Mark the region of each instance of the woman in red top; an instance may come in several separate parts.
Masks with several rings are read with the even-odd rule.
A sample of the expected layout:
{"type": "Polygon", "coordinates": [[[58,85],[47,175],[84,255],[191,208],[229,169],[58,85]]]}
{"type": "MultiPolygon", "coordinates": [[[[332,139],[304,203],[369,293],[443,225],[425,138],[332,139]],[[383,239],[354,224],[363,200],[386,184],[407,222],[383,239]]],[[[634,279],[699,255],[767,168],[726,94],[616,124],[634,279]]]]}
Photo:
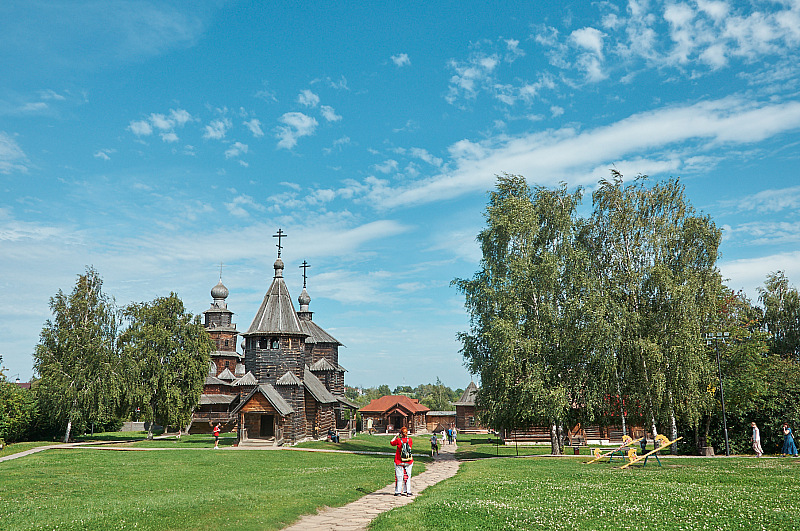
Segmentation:
{"type": "Polygon", "coordinates": [[[217,449],[218,447],[220,431],[221,431],[221,427],[220,423],[216,423],[218,424],[213,428],[213,435],[215,439],[215,443],[214,448],[217,449]]]}
{"type": "Polygon", "coordinates": [[[413,440],[408,435],[408,431],[406,427],[402,427],[399,434],[392,439],[390,444],[396,447],[395,458],[395,497],[403,494],[407,496],[412,496],[410,481],[413,464],[413,457],[411,454],[411,449],[413,445],[413,440]],[[408,456],[403,455],[403,445],[407,445],[408,456]]]}

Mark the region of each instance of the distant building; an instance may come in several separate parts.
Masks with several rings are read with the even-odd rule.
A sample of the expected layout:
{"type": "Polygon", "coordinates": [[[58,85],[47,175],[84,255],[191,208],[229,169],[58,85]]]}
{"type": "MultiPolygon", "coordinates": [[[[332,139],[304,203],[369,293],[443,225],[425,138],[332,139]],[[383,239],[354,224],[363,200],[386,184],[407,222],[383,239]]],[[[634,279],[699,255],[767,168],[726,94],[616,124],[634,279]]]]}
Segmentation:
{"type": "Polygon", "coordinates": [[[455,420],[456,428],[461,431],[468,430],[482,430],[487,429],[478,423],[476,408],[476,399],[478,388],[474,382],[470,382],[459,400],[453,403],[456,408],[456,416],[455,420]]]}
{"type": "Polygon", "coordinates": [[[411,434],[426,430],[426,414],[430,409],[419,403],[418,399],[412,399],[404,395],[388,395],[377,399],[373,399],[370,403],[360,409],[365,429],[372,429],[379,433],[387,433],[399,431],[401,427],[405,426],[411,434]]]}
{"type": "Polygon", "coordinates": [[[358,407],[344,397],[344,369],[339,363],[338,348],[343,345],[314,322],[309,307],[311,299],[305,287],[305,262],[304,266],[304,287],[299,297],[300,311],[295,310],[283,277],[284,263],[280,258],[280,254],[274,264],[274,278],[249,328],[242,335],[243,356],[237,353],[235,346],[239,334],[231,320],[233,314],[227,307],[228,290],[221,282],[211,290],[213,301],[210,309],[204,312],[206,329],[216,344],[200,403],[193,416],[191,431],[209,431],[219,421],[228,430],[236,429],[240,441],[251,439],[269,440],[276,444],[295,443],[304,439],[325,436],[329,430],[346,429],[348,422],[344,410],[354,410],[358,407]]]}

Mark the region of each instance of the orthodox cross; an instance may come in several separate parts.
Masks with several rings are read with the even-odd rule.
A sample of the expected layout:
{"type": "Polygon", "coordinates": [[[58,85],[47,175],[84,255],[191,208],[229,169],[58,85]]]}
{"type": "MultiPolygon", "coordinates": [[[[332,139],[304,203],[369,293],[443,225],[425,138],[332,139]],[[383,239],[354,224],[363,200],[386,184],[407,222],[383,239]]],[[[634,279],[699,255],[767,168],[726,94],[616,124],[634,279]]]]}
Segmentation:
{"type": "Polygon", "coordinates": [[[223,265],[224,265],[221,261],[220,263],[220,275],[219,273],[220,283],[221,281],[222,273],[223,269],[223,265]]]}
{"type": "Polygon", "coordinates": [[[298,267],[303,269],[303,288],[306,288],[307,270],[310,266],[307,262],[307,261],[304,260],[302,264],[298,267]]]}
{"type": "Polygon", "coordinates": [[[281,228],[279,228],[276,235],[272,236],[278,238],[278,242],[277,246],[278,250],[278,258],[280,258],[281,254],[282,245],[281,244],[281,240],[283,237],[287,237],[287,235],[283,232],[281,228]]]}

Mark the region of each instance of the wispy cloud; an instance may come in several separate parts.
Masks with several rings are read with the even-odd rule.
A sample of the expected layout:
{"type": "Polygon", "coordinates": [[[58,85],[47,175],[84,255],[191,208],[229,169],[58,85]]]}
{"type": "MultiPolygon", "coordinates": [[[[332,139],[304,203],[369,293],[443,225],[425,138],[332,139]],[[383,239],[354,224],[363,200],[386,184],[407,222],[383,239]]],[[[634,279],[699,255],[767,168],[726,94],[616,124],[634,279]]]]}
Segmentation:
{"type": "Polygon", "coordinates": [[[207,139],[220,140],[224,138],[228,130],[232,125],[231,121],[227,118],[222,118],[220,119],[212,120],[209,124],[204,127],[203,139],[207,139]]]}
{"type": "Polygon", "coordinates": [[[495,175],[503,171],[525,175],[550,184],[566,179],[576,184],[589,183],[602,176],[592,173],[598,167],[607,168],[610,163],[645,153],[655,162],[660,154],[669,158],[658,163],[669,168],[678,168],[681,160],[693,158],[714,147],[762,141],[780,133],[800,128],[800,102],[757,104],[735,97],[689,105],[671,107],[636,114],[612,124],[582,131],[567,127],[561,129],[512,137],[500,136],[477,142],[462,140],[452,145],[446,172],[396,188],[386,186],[385,182],[364,180],[362,192],[366,189],[372,203],[390,207],[428,202],[460,196],[466,193],[489,189],[493,184],[495,175]],[[685,146],[683,153],[677,154],[669,148],[691,141],[696,141],[695,147],[685,146]]]}
{"type": "Polygon", "coordinates": [[[334,122],[342,120],[342,116],[337,114],[333,108],[333,107],[327,105],[323,105],[320,107],[320,111],[324,119],[329,122],[334,122]]]}
{"type": "Polygon", "coordinates": [[[261,123],[258,119],[254,118],[250,120],[243,123],[250,131],[254,137],[258,138],[264,136],[264,133],[261,127],[261,123]]]}
{"type": "Polygon", "coordinates": [[[237,141],[233,144],[225,152],[225,158],[227,159],[240,156],[242,154],[246,154],[248,151],[248,145],[242,143],[237,141]]]}
{"type": "Polygon", "coordinates": [[[305,89],[299,94],[297,99],[298,103],[307,107],[316,107],[320,102],[319,96],[308,89],[305,89]]]}
{"type": "Polygon", "coordinates": [[[401,53],[396,55],[391,56],[391,59],[394,64],[399,67],[406,66],[410,66],[411,62],[409,56],[405,53],[401,53]]]}
{"type": "Polygon", "coordinates": [[[13,138],[4,131],[0,131],[0,173],[9,174],[15,171],[23,172],[27,172],[27,158],[24,152],[13,138]]]}
{"type": "Polygon", "coordinates": [[[769,189],[744,197],[736,202],[736,206],[740,209],[746,211],[754,210],[760,213],[777,212],[787,210],[792,210],[796,211],[800,210],[800,186],[779,189],[769,189]]]}
{"type": "Polygon", "coordinates": [[[96,152],[92,155],[96,158],[98,158],[106,161],[110,160],[110,155],[114,153],[117,150],[113,149],[101,149],[96,152]]]}
{"type": "Polygon", "coordinates": [[[294,147],[297,143],[298,138],[314,134],[318,123],[314,118],[299,112],[290,112],[283,114],[279,121],[284,125],[277,127],[276,137],[280,140],[277,145],[279,148],[290,149],[294,147]]]}

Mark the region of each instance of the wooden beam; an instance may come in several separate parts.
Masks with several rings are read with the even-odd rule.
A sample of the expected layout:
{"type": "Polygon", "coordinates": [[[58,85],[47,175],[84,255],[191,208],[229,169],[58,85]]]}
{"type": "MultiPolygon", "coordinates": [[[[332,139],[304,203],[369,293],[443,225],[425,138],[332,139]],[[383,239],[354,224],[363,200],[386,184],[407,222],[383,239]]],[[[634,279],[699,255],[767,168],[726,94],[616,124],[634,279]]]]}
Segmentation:
{"type": "Polygon", "coordinates": [[[619,468],[624,469],[638,462],[659,451],[668,447],[682,439],[684,437],[679,437],[673,441],[669,441],[665,444],[643,455],[619,468]]]}

